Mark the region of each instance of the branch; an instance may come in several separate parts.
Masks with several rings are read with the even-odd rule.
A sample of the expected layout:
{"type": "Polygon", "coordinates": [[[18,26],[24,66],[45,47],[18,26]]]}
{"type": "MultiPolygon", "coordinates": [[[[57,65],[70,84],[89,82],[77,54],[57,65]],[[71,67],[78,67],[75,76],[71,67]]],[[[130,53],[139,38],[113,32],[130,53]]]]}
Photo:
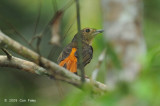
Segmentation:
{"type": "Polygon", "coordinates": [[[2,48],[3,52],[6,54],[8,59],[11,60],[12,56],[6,49],[2,48]]]}
{"type": "Polygon", "coordinates": [[[48,75],[48,73],[45,68],[40,67],[34,63],[29,61],[24,60],[13,56],[12,56],[11,60],[10,58],[9,60],[7,56],[0,56],[0,67],[10,67],[22,70],[36,74],[43,75],[48,75]]]}
{"type": "MultiPolygon", "coordinates": [[[[43,67],[44,69],[42,70],[46,69],[44,75],[45,73],[45,76],[47,71],[47,75],[52,76],[54,78],[58,80],[61,80],[69,83],[76,86],[77,87],[81,88],[82,86],[80,77],[70,72],[62,67],[61,67],[55,63],[43,57],[41,57],[41,62],[42,62],[44,66],[43,67]]],[[[32,61],[30,64],[27,65],[34,64],[32,65],[38,68],[39,66],[37,65],[39,60],[39,55],[33,51],[23,46],[17,42],[13,40],[6,35],[0,31],[0,46],[2,47],[6,47],[16,53],[32,61]]],[[[88,80],[90,79],[86,79],[86,84],[91,85],[91,90],[97,92],[101,92],[99,93],[106,92],[107,90],[107,86],[99,82],[93,81],[88,80]]],[[[30,70],[32,71],[27,71],[30,72],[38,74],[37,73],[37,69],[34,68],[30,70]]],[[[16,68],[18,68],[14,66],[13,63],[13,61],[9,61],[8,59],[8,64],[11,64],[12,67],[16,68]]],[[[14,63],[15,64],[19,66],[21,64],[18,64],[14,63]]],[[[3,64],[4,59],[3,61],[0,59],[3,64]]],[[[20,59],[18,60],[22,61],[22,59],[20,59]]],[[[16,59],[17,61],[17,58],[15,58],[16,59]]],[[[40,71],[43,72],[44,72],[44,71],[40,71]]],[[[41,66],[40,68],[42,68],[41,66]]],[[[23,69],[25,69],[24,67],[23,69]]]]}

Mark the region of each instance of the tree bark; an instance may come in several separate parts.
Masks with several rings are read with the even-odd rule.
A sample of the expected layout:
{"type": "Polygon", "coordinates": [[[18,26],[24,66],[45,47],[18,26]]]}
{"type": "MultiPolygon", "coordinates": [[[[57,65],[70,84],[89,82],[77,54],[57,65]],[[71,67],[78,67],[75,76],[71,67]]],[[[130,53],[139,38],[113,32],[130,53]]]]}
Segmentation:
{"type": "Polygon", "coordinates": [[[143,11],[142,13],[143,8],[143,4],[141,0],[102,0],[102,4],[103,16],[105,35],[104,36],[106,42],[109,43],[115,52],[121,65],[121,69],[117,69],[110,58],[110,56],[108,56],[107,73],[106,79],[106,83],[111,89],[115,88],[116,83],[119,81],[123,81],[132,82],[136,77],[142,67],[140,61],[141,56],[145,55],[146,51],[146,47],[143,35],[142,29],[142,25],[143,11]]]}

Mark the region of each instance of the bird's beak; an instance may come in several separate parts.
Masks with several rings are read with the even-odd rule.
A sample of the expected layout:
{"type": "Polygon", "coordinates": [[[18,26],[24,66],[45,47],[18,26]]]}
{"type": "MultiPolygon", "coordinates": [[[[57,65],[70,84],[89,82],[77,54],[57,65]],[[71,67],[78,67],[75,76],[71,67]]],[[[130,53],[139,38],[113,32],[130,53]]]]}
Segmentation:
{"type": "Polygon", "coordinates": [[[105,31],[103,29],[99,29],[95,31],[94,34],[95,35],[99,34],[100,33],[101,33],[105,31]]]}

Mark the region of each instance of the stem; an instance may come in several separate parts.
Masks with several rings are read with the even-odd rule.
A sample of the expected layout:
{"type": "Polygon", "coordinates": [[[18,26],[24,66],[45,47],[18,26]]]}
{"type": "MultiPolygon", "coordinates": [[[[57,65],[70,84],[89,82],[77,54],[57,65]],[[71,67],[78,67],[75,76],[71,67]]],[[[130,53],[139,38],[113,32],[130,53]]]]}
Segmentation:
{"type": "Polygon", "coordinates": [[[82,61],[83,61],[82,58],[82,36],[80,32],[81,28],[80,19],[80,11],[79,4],[79,0],[75,0],[76,4],[76,9],[77,17],[77,21],[78,35],[78,39],[79,37],[78,44],[78,53],[79,51],[78,56],[79,57],[78,61],[80,64],[79,69],[80,67],[81,73],[81,80],[83,84],[85,82],[85,78],[84,67],[82,61]]]}

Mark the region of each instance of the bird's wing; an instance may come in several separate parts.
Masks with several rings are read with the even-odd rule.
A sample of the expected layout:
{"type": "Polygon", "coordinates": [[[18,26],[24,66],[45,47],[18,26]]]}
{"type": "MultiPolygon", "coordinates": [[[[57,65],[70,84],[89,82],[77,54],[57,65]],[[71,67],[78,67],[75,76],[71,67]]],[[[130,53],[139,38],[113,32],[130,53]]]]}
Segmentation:
{"type": "Polygon", "coordinates": [[[71,43],[67,45],[62,51],[59,56],[57,60],[58,64],[63,60],[68,57],[72,49],[71,43]]]}
{"type": "MultiPolygon", "coordinates": [[[[91,60],[93,56],[93,50],[92,46],[85,44],[84,43],[82,50],[83,60],[82,61],[84,66],[85,66],[89,63],[90,63],[91,60]]],[[[79,58],[78,55],[78,50],[75,54],[76,57],[79,58]]],[[[79,62],[78,65],[79,67],[79,62]]]]}
{"type": "Polygon", "coordinates": [[[83,64],[84,66],[88,64],[88,62],[89,64],[93,56],[93,50],[92,46],[89,46],[85,49],[83,49],[83,64]]]}

